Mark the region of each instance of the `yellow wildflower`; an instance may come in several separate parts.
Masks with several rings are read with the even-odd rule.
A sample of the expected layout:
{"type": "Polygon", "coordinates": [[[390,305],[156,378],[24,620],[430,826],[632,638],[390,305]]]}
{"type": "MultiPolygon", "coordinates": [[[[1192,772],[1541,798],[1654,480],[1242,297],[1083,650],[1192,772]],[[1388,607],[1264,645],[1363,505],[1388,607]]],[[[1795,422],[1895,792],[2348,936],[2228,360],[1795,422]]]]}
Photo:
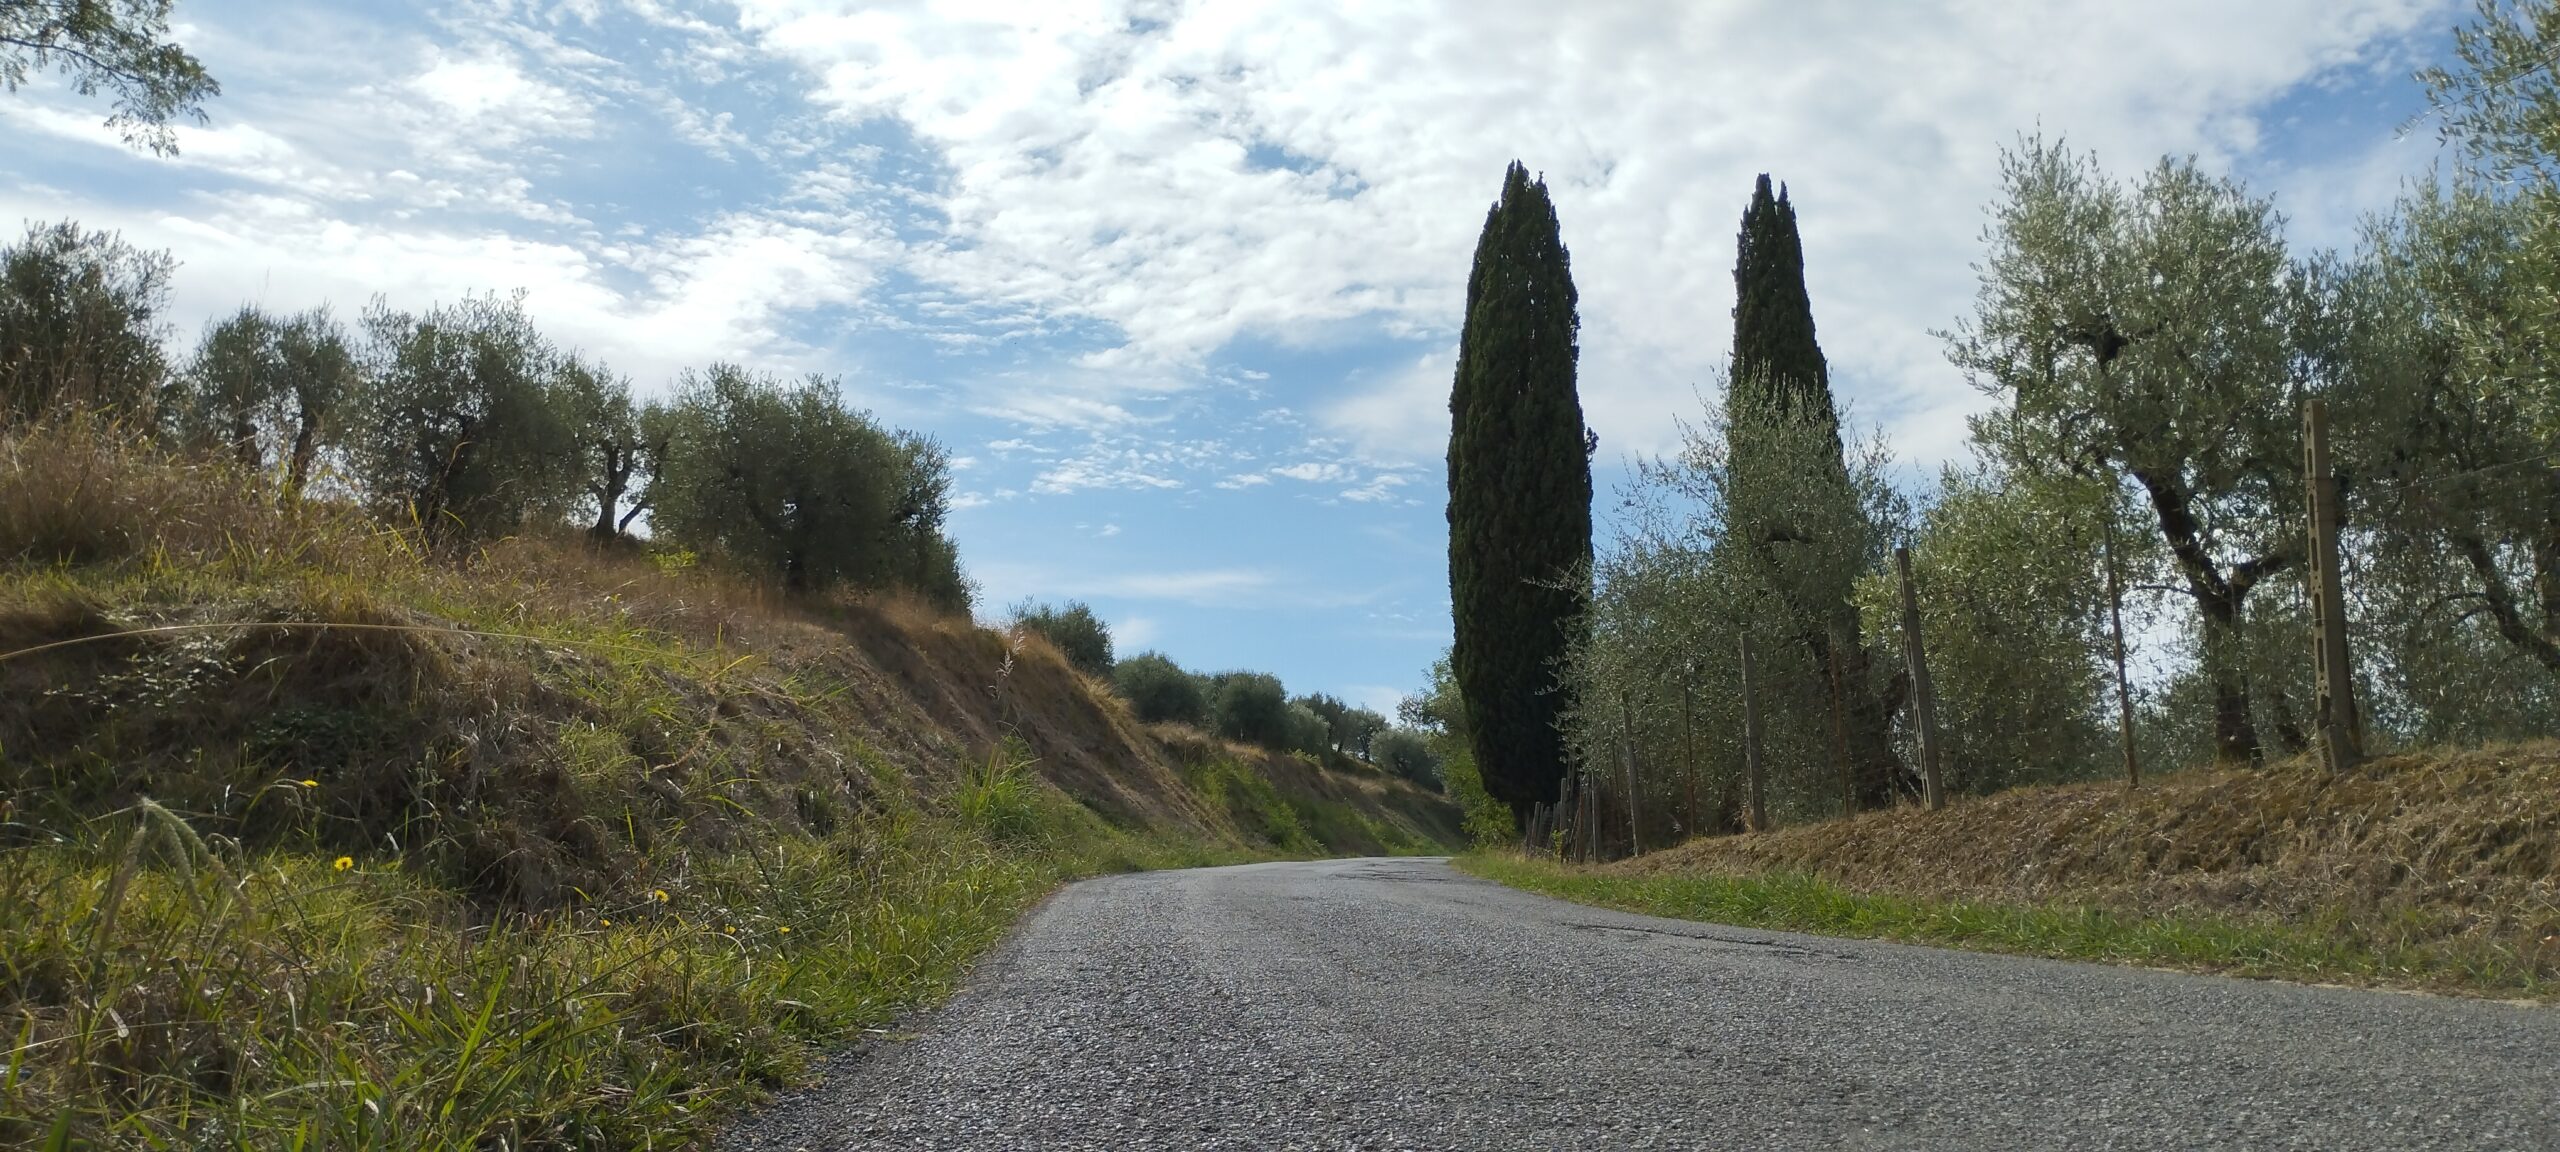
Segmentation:
{"type": "Polygon", "coordinates": [[[777,931],[781,934],[788,934],[793,930],[787,926],[780,926],[777,931]]]}
{"type": "Polygon", "coordinates": [[[666,890],[662,889],[654,889],[651,897],[659,903],[665,903],[669,901],[670,897],[666,890]]]}
{"type": "Polygon", "coordinates": [[[600,927],[609,927],[613,924],[610,918],[600,918],[598,922],[600,927]]]}
{"type": "Polygon", "coordinates": [[[299,781],[300,786],[307,788],[314,788],[318,787],[319,783],[316,779],[305,778],[299,781]]]}
{"type": "Polygon", "coordinates": [[[340,856],[334,861],[332,866],[335,871],[343,872],[351,869],[355,864],[351,856],[340,856]]]}

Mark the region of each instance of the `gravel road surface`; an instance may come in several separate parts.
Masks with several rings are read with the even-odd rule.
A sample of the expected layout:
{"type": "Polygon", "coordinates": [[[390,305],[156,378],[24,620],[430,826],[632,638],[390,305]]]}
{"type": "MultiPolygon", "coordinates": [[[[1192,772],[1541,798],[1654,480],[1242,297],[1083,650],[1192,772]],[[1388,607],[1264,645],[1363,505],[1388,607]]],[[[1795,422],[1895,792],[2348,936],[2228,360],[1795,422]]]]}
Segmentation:
{"type": "Polygon", "coordinates": [[[830,1066],[825,1082],[734,1130],[728,1148],[779,1149],[1818,1149],[1931,1148],[2560,1149],[2560,1013],[2547,1009],[2166,973],[1745,930],[1602,911],[1504,889],[1424,858],[1279,864],[1114,876],[1073,885],[1032,913],[947,1007],[900,1036],[830,1066]]]}

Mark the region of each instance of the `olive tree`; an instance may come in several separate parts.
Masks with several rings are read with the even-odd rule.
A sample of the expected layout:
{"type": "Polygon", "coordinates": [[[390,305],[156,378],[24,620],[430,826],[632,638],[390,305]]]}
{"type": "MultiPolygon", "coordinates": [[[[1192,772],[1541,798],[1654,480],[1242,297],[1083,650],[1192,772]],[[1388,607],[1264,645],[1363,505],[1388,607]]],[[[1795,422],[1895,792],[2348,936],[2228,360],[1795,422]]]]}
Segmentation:
{"type": "Polygon", "coordinates": [[[970,595],[954,548],[941,530],[948,508],[949,462],[942,447],[930,439],[890,430],[843,402],[836,382],[815,375],[790,385],[732,364],[684,375],[665,416],[665,454],[646,488],[654,532],[662,541],[725,557],[798,593],[845,585],[865,588],[905,587],[948,609],[966,609],[970,595]]]}
{"type": "Polygon", "coordinates": [[[0,424],[29,421],[73,410],[102,411],[148,423],[169,371],[160,343],[173,260],[165,253],[139,250],[113,233],[88,230],[69,222],[30,225],[21,241],[0,251],[0,424]]]}
{"type": "Polygon", "coordinates": [[[2304,559],[2298,403],[2306,393],[2306,311],[2318,305],[2302,270],[2288,259],[2276,210],[2232,180],[2209,177],[2190,160],[2165,159],[2130,186],[2113,181],[2088,158],[2035,138],[2003,158],[2003,199],[1994,206],[1975,314],[1950,337],[1950,359],[2002,406],[1976,424],[1976,442],[2002,465],[2030,473],[2128,479],[2148,501],[2152,526],[2196,611],[2202,668],[2212,688],[2216,759],[2252,763],[2263,756],[2247,672],[2248,610],[2258,585],[2304,559]]]}
{"type": "Polygon", "coordinates": [[[286,492],[299,494],[306,485],[323,452],[336,445],[346,432],[342,407],[363,383],[360,363],[344,329],[325,307],[282,318],[250,305],[210,326],[174,389],[168,414],[181,443],[228,454],[252,470],[279,469],[286,492]]]}
{"type": "Polygon", "coordinates": [[[574,497],[576,448],[555,393],[561,357],[526,317],[520,296],[483,296],[413,314],[377,304],[364,318],[371,362],[349,439],[353,471],[370,502],[392,519],[414,523],[431,543],[465,542],[513,531],[531,522],[565,516],[574,497]]]}

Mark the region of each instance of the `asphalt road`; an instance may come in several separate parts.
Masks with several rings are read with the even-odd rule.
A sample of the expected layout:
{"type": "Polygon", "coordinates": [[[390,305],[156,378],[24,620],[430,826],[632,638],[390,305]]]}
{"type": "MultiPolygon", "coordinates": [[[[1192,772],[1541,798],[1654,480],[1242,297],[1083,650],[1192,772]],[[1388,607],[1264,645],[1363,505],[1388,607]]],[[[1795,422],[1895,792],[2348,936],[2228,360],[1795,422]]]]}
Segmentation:
{"type": "Polygon", "coordinates": [[[2560,1149],[2560,1011],[2178,974],[1743,930],[1596,910],[1504,889],[1427,859],[1280,864],[1118,876],[1073,885],[1039,908],[918,1033],[840,1060],[817,1089],[785,1101],[730,1135],[739,1149],[1814,1149],[1933,1148],[2560,1149]]]}

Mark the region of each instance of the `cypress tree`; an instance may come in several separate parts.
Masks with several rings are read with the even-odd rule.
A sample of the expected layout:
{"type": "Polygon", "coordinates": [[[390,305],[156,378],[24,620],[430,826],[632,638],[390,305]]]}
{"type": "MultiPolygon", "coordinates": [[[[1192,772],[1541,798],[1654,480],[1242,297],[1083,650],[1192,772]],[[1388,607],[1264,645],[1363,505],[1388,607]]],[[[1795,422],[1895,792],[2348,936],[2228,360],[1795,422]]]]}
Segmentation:
{"type": "Polygon", "coordinates": [[[1773,196],[1769,176],[1762,174],[1742,218],[1735,271],[1734,343],[1727,401],[1729,462],[1734,474],[1730,529],[1750,553],[1787,609],[1783,626],[1803,647],[1827,705],[1832,667],[1838,668],[1845,733],[1860,807],[1889,805],[1900,765],[1890,739],[1891,716],[1900,708],[1900,680],[1883,692],[1876,690],[1852,592],[1860,564],[1869,560],[1874,533],[1848,476],[1825,359],[1816,339],[1795,212],[1782,185],[1773,196]]]}
{"type": "Polygon", "coordinates": [[[1803,277],[1803,253],[1794,212],[1783,186],[1773,195],[1769,175],[1761,174],[1742,220],[1735,273],[1734,345],[1731,367],[1735,387],[1752,389],[1750,397],[1772,416],[1801,421],[1820,421],[1837,438],[1838,418],[1828,383],[1827,364],[1816,339],[1810,303],[1803,277]]]}
{"type": "Polygon", "coordinates": [[[1455,633],[1451,664],[1464,705],[1468,735],[1486,791],[1524,820],[1534,802],[1555,800],[1567,758],[1557,719],[1569,706],[1556,675],[1586,602],[1591,539],[1589,450],[1576,388],[1578,320],[1568,257],[1546,187],[1515,160],[1481,233],[1466,293],[1466,313],[1451,399],[1451,438],[1448,453],[1451,594],[1455,633]]]}

